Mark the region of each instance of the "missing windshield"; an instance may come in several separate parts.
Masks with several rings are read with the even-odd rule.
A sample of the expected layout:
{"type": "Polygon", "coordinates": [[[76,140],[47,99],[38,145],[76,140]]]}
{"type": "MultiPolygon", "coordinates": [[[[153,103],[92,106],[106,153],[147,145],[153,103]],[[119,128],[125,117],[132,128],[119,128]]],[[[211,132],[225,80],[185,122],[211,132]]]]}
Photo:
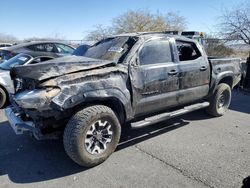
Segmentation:
{"type": "Polygon", "coordinates": [[[129,38],[124,36],[122,37],[118,37],[108,38],[101,41],[97,43],[88,49],[84,55],[84,56],[97,59],[107,60],[117,62],[119,62],[119,60],[128,49],[126,43],[128,42],[129,38]]]}

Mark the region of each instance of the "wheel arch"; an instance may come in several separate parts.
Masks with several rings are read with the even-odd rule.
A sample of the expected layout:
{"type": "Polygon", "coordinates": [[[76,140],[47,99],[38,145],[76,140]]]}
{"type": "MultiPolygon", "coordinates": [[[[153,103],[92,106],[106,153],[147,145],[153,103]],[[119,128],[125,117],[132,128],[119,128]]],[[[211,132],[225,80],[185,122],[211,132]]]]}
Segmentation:
{"type": "Polygon", "coordinates": [[[216,79],[213,91],[213,93],[215,92],[219,84],[224,83],[228,84],[230,87],[231,89],[233,86],[233,80],[234,76],[233,72],[229,71],[225,72],[224,72],[217,75],[215,79],[216,79]]]}
{"type": "Polygon", "coordinates": [[[212,96],[215,92],[217,89],[219,84],[224,83],[229,85],[232,90],[234,86],[233,84],[234,80],[234,75],[232,71],[226,71],[228,72],[224,72],[217,75],[213,74],[213,76],[211,84],[209,93],[207,97],[208,98],[212,96]]]}
{"type": "Polygon", "coordinates": [[[62,110],[74,109],[74,111],[76,111],[83,108],[87,106],[96,105],[104,105],[109,107],[115,112],[121,123],[122,124],[128,121],[133,118],[133,114],[131,102],[130,98],[130,94],[126,91],[121,92],[120,90],[114,89],[108,89],[104,90],[97,90],[86,92],[83,94],[74,95],[73,98],[77,100],[73,101],[75,102],[70,104],[68,101],[70,101],[72,96],[68,96],[67,99],[62,102],[59,100],[53,100],[56,98],[52,99],[54,107],[59,109],[62,110]]]}
{"type": "Polygon", "coordinates": [[[233,84],[233,76],[232,75],[228,75],[226,76],[225,76],[219,80],[218,85],[222,83],[228,84],[232,90],[233,84]]]}
{"type": "Polygon", "coordinates": [[[4,106],[8,103],[9,99],[9,95],[7,90],[4,86],[0,84],[0,88],[5,92],[6,96],[6,101],[4,105],[4,106]]]}
{"type": "Polygon", "coordinates": [[[3,89],[6,94],[7,99],[9,99],[8,91],[7,90],[4,86],[0,84],[0,88],[3,89]]]}
{"type": "Polygon", "coordinates": [[[121,124],[124,124],[126,122],[127,116],[125,108],[122,102],[118,99],[114,97],[108,97],[110,98],[100,99],[91,100],[89,104],[92,105],[103,105],[108,107],[112,109],[117,116],[121,124]]]}

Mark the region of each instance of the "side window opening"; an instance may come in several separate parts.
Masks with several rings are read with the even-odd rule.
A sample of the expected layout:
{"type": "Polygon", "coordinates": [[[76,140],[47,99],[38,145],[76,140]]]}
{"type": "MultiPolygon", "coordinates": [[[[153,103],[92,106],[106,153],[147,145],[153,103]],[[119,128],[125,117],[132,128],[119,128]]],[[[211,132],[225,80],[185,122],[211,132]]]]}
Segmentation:
{"type": "Polygon", "coordinates": [[[49,44],[44,44],[44,50],[45,52],[49,52],[56,53],[57,51],[55,46],[54,45],[54,44],[47,43],[49,44]]]}
{"type": "Polygon", "coordinates": [[[194,60],[200,57],[201,55],[201,54],[196,45],[194,44],[196,43],[181,41],[176,41],[176,42],[179,58],[180,61],[187,61],[194,60]]]}
{"type": "Polygon", "coordinates": [[[35,45],[30,45],[25,48],[28,48],[30,50],[34,51],[38,51],[37,50],[35,45]]]}
{"type": "Polygon", "coordinates": [[[40,60],[41,62],[46,61],[53,59],[54,58],[48,57],[40,57],[40,60]]]}
{"type": "Polygon", "coordinates": [[[38,44],[27,46],[27,48],[33,51],[42,52],[50,52],[54,53],[57,52],[55,47],[54,45],[49,43],[44,43],[46,44],[38,44]]]}
{"type": "Polygon", "coordinates": [[[29,64],[35,64],[49,60],[53,59],[54,58],[46,57],[39,57],[35,59],[29,64]]]}
{"type": "Polygon", "coordinates": [[[139,60],[141,65],[157,64],[162,63],[173,62],[172,57],[172,55],[169,41],[164,39],[156,39],[158,40],[153,40],[146,42],[142,48],[139,53],[139,60]]]}
{"type": "Polygon", "coordinates": [[[45,46],[42,44],[38,44],[40,45],[34,45],[35,52],[36,51],[44,52],[45,50],[45,46]]]}
{"type": "Polygon", "coordinates": [[[61,44],[56,44],[56,46],[58,53],[71,54],[74,52],[74,49],[69,47],[70,46],[68,46],[61,44]]]}

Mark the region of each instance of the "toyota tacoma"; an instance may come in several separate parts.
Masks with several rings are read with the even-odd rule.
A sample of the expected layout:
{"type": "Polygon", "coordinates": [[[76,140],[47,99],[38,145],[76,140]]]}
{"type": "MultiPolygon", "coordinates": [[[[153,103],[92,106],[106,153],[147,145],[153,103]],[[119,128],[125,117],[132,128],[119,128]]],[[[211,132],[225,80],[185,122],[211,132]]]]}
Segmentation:
{"type": "Polygon", "coordinates": [[[55,138],[62,134],[65,149],[70,158],[80,165],[89,167],[97,165],[106,160],[117,147],[123,126],[130,126],[134,128],[139,128],[175,117],[204,107],[208,113],[214,116],[222,116],[229,107],[231,99],[231,89],[240,82],[241,74],[240,59],[232,58],[209,58],[199,43],[191,39],[176,35],[170,35],[163,33],[132,33],[112,36],[102,40],[87,49],[83,57],[71,56],[50,60],[42,64],[14,67],[10,73],[15,86],[15,94],[10,96],[12,105],[4,110],[6,115],[16,134],[22,134],[29,131],[37,139],[55,138]]]}

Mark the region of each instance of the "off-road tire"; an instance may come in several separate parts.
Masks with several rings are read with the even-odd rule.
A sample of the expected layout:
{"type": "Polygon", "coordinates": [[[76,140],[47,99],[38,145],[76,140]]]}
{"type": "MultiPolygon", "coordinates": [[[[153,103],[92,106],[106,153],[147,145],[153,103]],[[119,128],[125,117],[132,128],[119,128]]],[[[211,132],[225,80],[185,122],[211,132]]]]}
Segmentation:
{"type": "Polygon", "coordinates": [[[206,108],[206,112],[211,115],[217,117],[224,115],[228,109],[231,102],[231,89],[229,85],[224,83],[222,83],[218,85],[217,89],[214,94],[210,97],[209,102],[210,102],[210,106],[206,108]],[[220,99],[220,98],[222,95],[226,95],[224,96],[225,100],[225,104],[221,107],[219,107],[220,99]]]}
{"type": "Polygon", "coordinates": [[[92,167],[97,165],[103,162],[113,153],[117,146],[119,142],[121,132],[121,128],[120,123],[117,117],[111,108],[101,105],[94,105],[85,108],[79,111],[74,115],[72,117],[67,124],[64,133],[63,139],[65,151],[72,160],[81,166],[88,167],[92,167]],[[87,132],[90,128],[92,124],[102,118],[104,118],[108,120],[112,126],[113,132],[113,137],[106,150],[102,151],[104,152],[96,155],[90,154],[85,146],[85,140],[87,132]]]}
{"type": "Polygon", "coordinates": [[[5,106],[7,102],[7,98],[8,98],[6,93],[0,86],[0,109],[1,109],[5,106]]]}

